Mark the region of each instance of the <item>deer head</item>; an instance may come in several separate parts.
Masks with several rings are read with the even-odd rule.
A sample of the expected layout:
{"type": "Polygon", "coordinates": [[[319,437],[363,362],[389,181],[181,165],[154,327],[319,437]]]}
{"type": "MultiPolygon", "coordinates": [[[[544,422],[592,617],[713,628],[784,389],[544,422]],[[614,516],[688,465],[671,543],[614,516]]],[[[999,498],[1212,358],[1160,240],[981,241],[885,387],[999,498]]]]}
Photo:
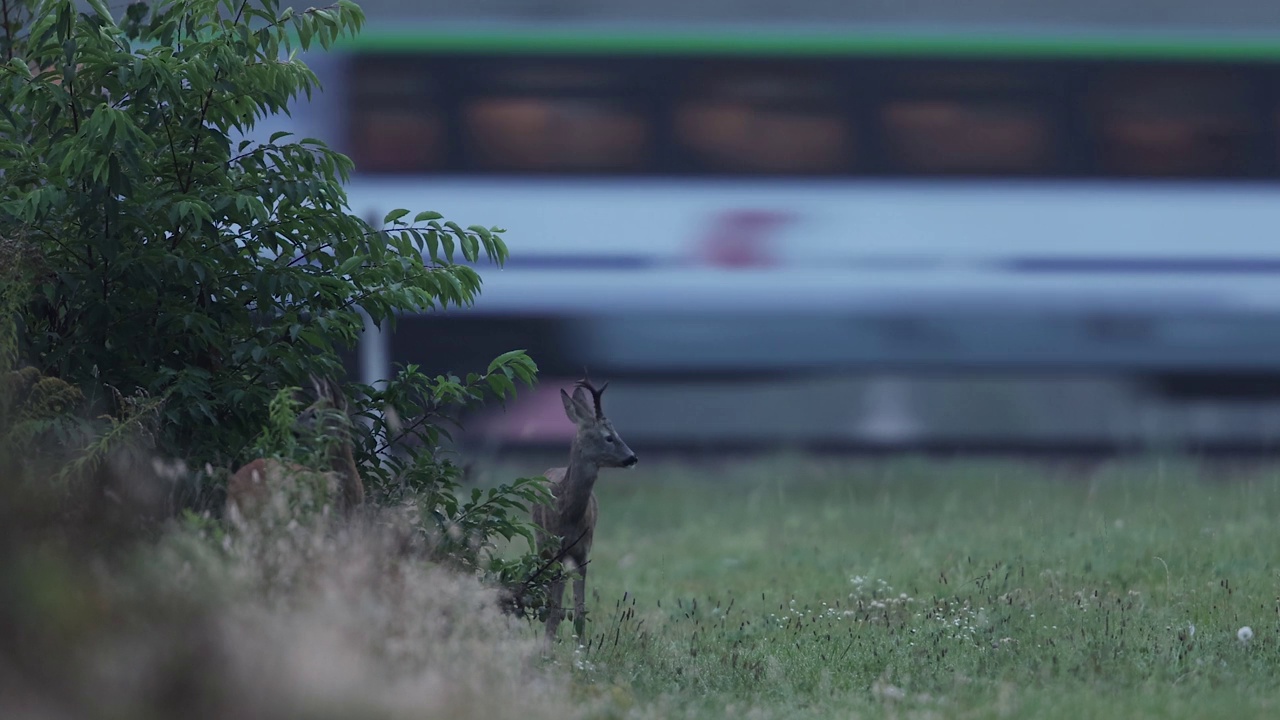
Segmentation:
{"type": "MultiPolygon", "coordinates": [[[[349,429],[344,421],[347,417],[347,402],[345,394],[337,383],[330,378],[311,375],[311,381],[315,399],[299,413],[295,424],[298,429],[307,430],[317,430],[327,433],[337,433],[345,435],[349,429]]],[[[300,390],[294,397],[306,398],[300,390]]]]}
{"type": "Polygon", "coordinates": [[[574,445],[583,460],[599,467],[629,467],[638,463],[638,458],[617,433],[602,411],[601,396],[608,385],[607,381],[600,389],[593,388],[589,380],[577,381],[572,397],[561,388],[560,392],[567,416],[578,427],[574,445]]]}

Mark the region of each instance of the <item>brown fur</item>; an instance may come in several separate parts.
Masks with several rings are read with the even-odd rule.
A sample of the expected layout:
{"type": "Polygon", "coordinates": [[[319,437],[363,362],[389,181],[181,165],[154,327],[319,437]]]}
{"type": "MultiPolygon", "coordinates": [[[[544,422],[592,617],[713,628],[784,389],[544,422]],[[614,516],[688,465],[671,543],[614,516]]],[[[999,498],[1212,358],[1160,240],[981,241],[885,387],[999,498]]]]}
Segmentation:
{"type": "MultiPolygon", "coordinates": [[[[601,467],[628,467],[637,463],[637,457],[614,430],[610,421],[604,417],[600,403],[604,387],[596,390],[585,380],[579,382],[572,397],[560,390],[567,416],[576,424],[577,432],[571,445],[569,463],[566,467],[550,468],[545,473],[555,505],[537,505],[532,510],[533,523],[538,526],[537,541],[540,552],[561,556],[566,569],[574,578],[575,615],[574,626],[579,639],[585,639],[585,584],[587,567],[598,516],[598,503],[592,491],[601,467]],[[552,537],[561,537],[559,544],[553,544],[552,537]],[[592,398],[587,398],[583,388],[591,392],[592,398]]],[[[548,601],[550,605],[546,627],[546,640],[553,640],[564,614],[562,605],[565,582],[562,577],[550,585],[548,601]]]]}
{"type": "MultiPolygon", "coordinates": [[[[274,489],[279,489],[288,476],[306,477],[315,475],[318,471],[295,463],[285,463],[272,459],[257,458],[239,468],[227,482],[227,506],[229,512],[233,508],[244,517],[256,516],[269,500],[274,489]]],[[[337,497],[337,510],[347,517],[364,503],[365,489],[354,456],[352,443],[346,428],[342,428],[342,439],[334,446],[328,458],[329,468],[321,474],[331,490],[337,497]]],[[[346,401],[340,388],[331,381],[312,378],[319,399],[304,411],[299,418],[314,417],[317,409],[328,406],[346,412],[346,401]]]]}

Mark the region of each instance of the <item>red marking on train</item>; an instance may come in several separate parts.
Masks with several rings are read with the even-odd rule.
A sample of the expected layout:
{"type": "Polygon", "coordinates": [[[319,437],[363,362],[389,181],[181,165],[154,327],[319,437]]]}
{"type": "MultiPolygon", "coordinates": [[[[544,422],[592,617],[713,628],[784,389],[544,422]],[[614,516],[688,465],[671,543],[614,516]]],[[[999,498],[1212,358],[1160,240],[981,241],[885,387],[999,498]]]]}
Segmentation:
{"type": "Polygon", "coordinates": [[[730,210],[718,214],[713,219],[711,228],[700,244],[699,257],[705,263],[716,267],[738,269],[776,267],[780,262],[775,251],[777,231],[794,220],[795,216],[790,213],[766,210],[730,210]]]}

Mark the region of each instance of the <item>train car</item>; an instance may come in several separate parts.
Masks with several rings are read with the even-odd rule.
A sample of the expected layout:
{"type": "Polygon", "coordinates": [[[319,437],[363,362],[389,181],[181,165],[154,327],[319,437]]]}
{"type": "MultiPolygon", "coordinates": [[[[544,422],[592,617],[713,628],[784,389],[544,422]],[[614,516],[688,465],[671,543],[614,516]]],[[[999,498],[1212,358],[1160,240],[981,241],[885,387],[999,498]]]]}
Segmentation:
{"type": "Polygon", "coordinates": [[[394,206],[438,210],[455,220],[508,227],[512,258],[504,270],[486,270],[484,294],[463,320],[447,314],[404,319],[396,335],[365,354],[367,370],[405,359],[438,369],[472,366],[510,347],[529,347],[552,378],[581,372],[648,382],[704,383],[877,373],[939,378],[965,373],[1105,379],[1137,397],[1268,397],[1280,383],[1280,41],[1157,35],[898,33],[717,29],[642,31],[545,25],[483,30],[368,30],[316,68],[328,91],[305,120],[352,158],[358,171],[349,187],[352,210],[377,218],[394,206]]]}

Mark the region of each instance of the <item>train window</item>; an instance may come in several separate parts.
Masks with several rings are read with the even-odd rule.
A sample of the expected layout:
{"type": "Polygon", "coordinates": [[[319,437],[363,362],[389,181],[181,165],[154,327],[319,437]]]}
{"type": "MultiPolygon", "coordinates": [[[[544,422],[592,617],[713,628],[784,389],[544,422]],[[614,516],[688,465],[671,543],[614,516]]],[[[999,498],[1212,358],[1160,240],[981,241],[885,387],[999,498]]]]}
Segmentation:
{"type": "Polygon", "coordinates": [[[1101,78],[1092,97],[1093,127],[1100,168],[1107,174],[1147,176],[1230,176],[1251,174],[1258,128],[1250,109],[1249,83],[1228,70],[1212,72],[1190,72],[1170,70],[1129,70],[1101,78]]]}
{"type": "Polygon", "coordinates": [[[462,103],[461,116],[471,165],[476,169],[493,171],[612,172],[640,171],[647,167],[653,139],[650,120],[623,73],[570,64],[527,64],[516,69],[507,68],[487,73],[482,69],[477,72],[480,90],[462,103]]]}
{"type": "Polygon", "coordinates": [[[361,58],[354,63],[350,85],[348,136],[348,152],[358,172],[381,173],[426,172],[442,168],[447,159],[447,125],[438,87],[430,73],[400,59],[361,58]]]}
{"type": "Polygon", "coordinates": [[[890,75],[878,117],[887,167],[890,171],[912,174],[1020,174],[1052,172],[1057,160],[1057,123],[1051,108],[1035,88],[1033,75],[995,69],[965,69],[907,68],[890,75]]]}
{"type": "Polygon", "coordinates": [[[912,173],[1027,173],[1047,170],[1053,161],[1053,134],[1050,119],[1038,109],[1014,102],[974,100],[938,99],[893,100],[886,103],[881,114],[888,163],[892,169],[912,173]]]}
{"type": "Polygon", "coordinates": [[[692,158],[698,168],[715,172],[787,174],[821,174],[849,170],[854,153],[853,128],[841,106],[842,94],[835,84],[814,72],[773,69],[717,70],[693,79],[674,109],[674,133],[681,150],[692,158]]]}
{"type": "Polygon", "coordinates": [[[1274,149],[1274,153],[1272,167],[1272,171],[1274,174],[1276,165],[1280,165],[1280,104],[1277,104],[1272,112],[1271,139],[1271,145],[1274,149]]]}

